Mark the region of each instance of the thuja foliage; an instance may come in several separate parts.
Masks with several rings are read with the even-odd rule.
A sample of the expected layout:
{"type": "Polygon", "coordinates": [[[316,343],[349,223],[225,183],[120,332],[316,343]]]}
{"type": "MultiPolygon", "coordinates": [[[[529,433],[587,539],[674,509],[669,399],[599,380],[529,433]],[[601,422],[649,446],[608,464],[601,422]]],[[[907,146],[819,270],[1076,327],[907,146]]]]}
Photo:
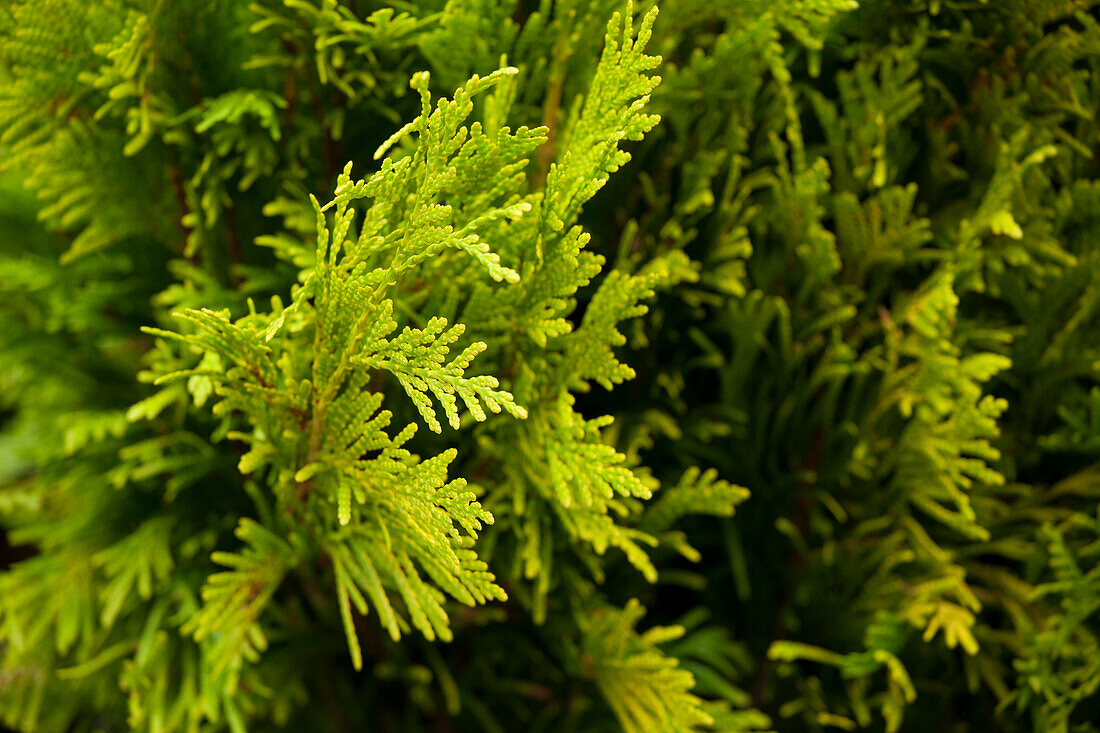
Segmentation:
{"type": "Polygon", "coordinates": [[[669,0],[661,4],[604,0],[11,0],[0,8],[0,516],[8,542],[0,572],[0,723],[22,731],[372,730],[587,731],[1096,731],[1100,714],[1100,172],[1100,3],[1090,0],[669,0]]]}

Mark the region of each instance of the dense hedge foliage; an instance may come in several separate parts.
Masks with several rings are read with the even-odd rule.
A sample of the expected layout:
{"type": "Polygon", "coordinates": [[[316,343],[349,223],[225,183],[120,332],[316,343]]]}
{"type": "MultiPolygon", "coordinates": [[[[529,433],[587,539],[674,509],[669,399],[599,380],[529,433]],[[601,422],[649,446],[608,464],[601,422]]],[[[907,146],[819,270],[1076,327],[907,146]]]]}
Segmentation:
{"type": "Polygon", "coordinates": [[[502,0],[9,0],[0,7],[0,446],[0,721],[19,731],[591,731],[1100,731],[1100,122],[1100,1],[1078,0],[664,0],[502,0]]]}

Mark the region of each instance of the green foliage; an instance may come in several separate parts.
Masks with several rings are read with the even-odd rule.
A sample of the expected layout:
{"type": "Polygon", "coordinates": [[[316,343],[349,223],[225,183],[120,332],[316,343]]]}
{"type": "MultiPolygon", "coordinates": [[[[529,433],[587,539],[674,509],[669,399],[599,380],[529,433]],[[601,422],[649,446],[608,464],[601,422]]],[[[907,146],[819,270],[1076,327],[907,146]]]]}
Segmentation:
{"type": "Polygon", "coordinates": [[[12,0],[0,8],[0,543],[0,725],[27,731],[141,730],[816,731],[1095,731],[1100,717],[1100,190],[1094,156],[1100,142],[1100,4],[1091,0],[680,0],[417,0],[386,4],[372,0],[12,0]]]}
{"type": "Polygon", "coordinates": [[[710,725],[715,721],[703,708],[700,699],[689,692],[695,683],[690,672],[678,668],[677,661],[662,654],[657,645],[663,641],[676,639],[683,634],[683,629],[676,627],[654,627],[639,635],[633,628],[645,610],[633,599],[624,609],[594,609],[583,627],[585,642],[582,662],[591,666],[591,673],[625,731],[669,730],[678,733],[710,725]]]}

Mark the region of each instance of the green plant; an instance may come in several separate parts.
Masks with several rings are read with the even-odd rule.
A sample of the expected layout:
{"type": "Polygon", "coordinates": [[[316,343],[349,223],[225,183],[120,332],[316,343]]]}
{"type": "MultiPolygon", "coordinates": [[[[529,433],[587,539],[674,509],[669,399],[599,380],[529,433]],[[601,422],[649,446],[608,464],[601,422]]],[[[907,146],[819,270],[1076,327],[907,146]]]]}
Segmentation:
{"type": "Polygon", "coordinates": [[[1094,183],[1100,4],[1086,0],[863,0],[685,0],[661,4],[592,0],[187,0],[12,0],[0,17],[0,521],[14,550],[0,574],[0,722],[21,730],[813,730],[1094,730],[1100,707],[1097,499],[1100,495],[1100,191],[1094,183]]]}

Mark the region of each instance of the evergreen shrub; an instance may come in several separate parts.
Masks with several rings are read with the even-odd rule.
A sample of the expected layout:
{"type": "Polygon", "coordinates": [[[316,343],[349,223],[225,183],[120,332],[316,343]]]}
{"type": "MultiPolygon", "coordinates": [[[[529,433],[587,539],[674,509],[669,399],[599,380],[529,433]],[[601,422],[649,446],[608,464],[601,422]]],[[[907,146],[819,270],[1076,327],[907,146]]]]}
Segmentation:
{"type": "Polygon", "coordinates": [[[17,731],[628,731],[1021,731],[1087,733],[1100,723],[1100,1],[1060,0],[662,0],[533,0],[5,0],[0,14],[0,440],[0,722],[17,731]]]}

